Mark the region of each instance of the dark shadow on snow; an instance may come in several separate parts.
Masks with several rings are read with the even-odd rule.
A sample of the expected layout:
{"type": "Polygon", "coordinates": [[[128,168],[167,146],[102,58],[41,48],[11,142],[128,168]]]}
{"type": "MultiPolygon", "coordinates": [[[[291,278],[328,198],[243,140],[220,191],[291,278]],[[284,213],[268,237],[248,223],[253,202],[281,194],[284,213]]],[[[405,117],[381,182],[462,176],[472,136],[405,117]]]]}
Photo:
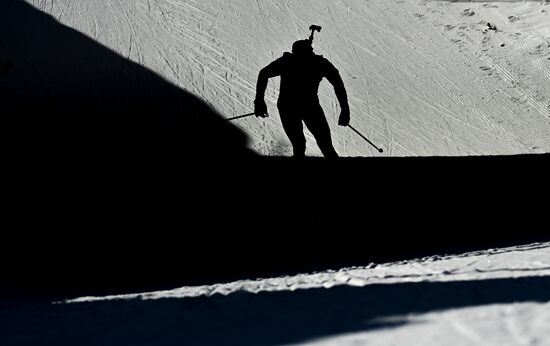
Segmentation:
{"type": "Polygon", "coordinates": [[[52,290],[54,294],[135,291],[327,269],[421,256],[548,240],[545,196],[549,195],[547,180],[548,155],[458,158],[366,158],[331,160],[312,158],[304,160],[258,157],[246,150],[247,138],[200,99],[170,83],[149,70],[122,57],[20,0],[2,0],[0,7],[1,104],[8,158],[3,158],[5,212],[9,229],[4,230],[0,260],[5,264],[0,284],[20,296],[52,290]]]}
{"type": "MultiPolygon", "coordinates": [[[[40,163],[49,166],[71,168],[77,163],[94,159],[101,162],[137,159],[143,160],[162,157],[176,161],[193,169],[193,163],[202,160],[218,160],[228,156],[247,155],[247,136],[239,130],[224,121],[218,113],[198,97],[176,86],[140,64],[135,63],[42,12],[21,0],[3,0],[0,6],[0,108],[11,154],[18,154],[19,163],[27,164],[31,160],[42,159],[40,163]]],[[[36,167],[40,172],[45,167],[36,167]]]]}
{"type": "MultiPolygon", "coordinates": [[[[94,261],[106,263],[116,257],[126,261],[125,250],[135,250],[142,257],[152,256],[150,250],[135,246],[134,239],[142,245],[147,232],[167,239],[167,230],[154,222],[141,224],[142,218],[151,215],[158,198],[172,201],[166,210],[155,210],[167,215],[175,211],[189,211],[189,227],[194,226],[193,210],[211,209],[210,216],[215,217],[211,196],[193,189],[208,183],[209,179],[218,180],[238,158],[255,156],[247,149],[248,137],[236,127],[226,121],[202,99],[174,85],[150,70],[123,57],[21,0],[2,0],[0,4],[0,112],[2,119],[4,196],[11,226],[2,242],[2,257],[11,260],[5,278],[16,272],[19,278],[57,282],[55,272],[60,269],[83,265],[82,270],[95,268],[94,261]],[[151,195],[161,190],[166,195],[151,195]],[[167,184],[166,175],[174,178],[167,184]]],[[[106,269],[97,267],[96,275],[106,269]]],[[[182,232],[180,227],[169,231],[182,232]]],[[[159,223],[164,217],[158,213],[159,223]]]]}
{"type": "Polygon", "coordinates": [[[411,315],[496,304],[545,303],[550,300],[550,276],[469,281],[375,284],[362,287],[341,286],[328,289],[312,289],[254,294],[243,292],[222,296],[174,299],[142,300],[137,299],[76,304],[38,305],[15,309],[0,310],[0,341],[3,345],[62,344],[111,345],[261,345],[265,346],[287,344],[384,328],[397,328],[412,323],[423,323],[422,319],[411,320],[411,315]],[[9,342],[11,336],[20,336],[19,342],[9,342]]]}
{"type": "Polygon", "coordinates": [[[209,184],[199,178],[194,184],[178,183],[182,173],[180,169],[161,166],[154,184],[145,182],[145,175],[113,176],[76,186],[70,191],[41,187],[42,194],[26,204],[36,203],[31,215],[21,215],[19,221],[24,228],[15,241],[3,243],[2,263],[10,263],[4,270],[4,278],[10,278],[20,297],[52,293],[61,296],[131,292],[172,288],[182,286],[315,271],[435,255],[448,254],[550,240],[547,228],[547,206],[538,196],[548,196],[547,171],[549,155],[526,155],[509,157],[344,159],[337,161],[312,159],[297,161],[291,159],[259,158],[246,165],[230,169],[231,185],[211,175],[209,184]],[[60,203],[48,201],[51,194],[61,198],[60,203]]]}

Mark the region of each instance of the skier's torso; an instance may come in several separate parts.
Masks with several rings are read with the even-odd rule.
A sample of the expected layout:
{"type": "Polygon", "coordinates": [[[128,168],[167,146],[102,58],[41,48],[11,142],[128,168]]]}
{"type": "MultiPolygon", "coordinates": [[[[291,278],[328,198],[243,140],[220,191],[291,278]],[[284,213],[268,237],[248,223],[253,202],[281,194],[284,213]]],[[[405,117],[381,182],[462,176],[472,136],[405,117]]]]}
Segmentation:
{"type": "Polygon", "coordinates": [[[285,53],[281,59],[283,64],[280,83],[280,92],[278,102],[279,106],[290,105],[313,106],[319,104],[318,95],[318,91],[320,83],[323,78],[328,61],[319,55],[312,55],[305,58],[299,58],[289,53],[285,53]]]}

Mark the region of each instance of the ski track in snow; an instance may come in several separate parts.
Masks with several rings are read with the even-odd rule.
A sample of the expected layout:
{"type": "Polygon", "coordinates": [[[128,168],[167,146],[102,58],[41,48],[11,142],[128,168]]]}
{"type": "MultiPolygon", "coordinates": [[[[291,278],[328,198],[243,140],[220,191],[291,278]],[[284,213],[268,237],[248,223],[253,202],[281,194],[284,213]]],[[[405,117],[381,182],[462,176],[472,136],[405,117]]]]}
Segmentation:
{"type": "MultiPolygon", "coordinates": [[[[339,68],[348,89],[353,125],[374,142],[386,148],[385,155],[398,156],[439,155],[476,155],[550,152],[550,5],[540,2],[459,3],[431,0],[407,0],[375,1],[347,0],[336,1],[320,0],[274,2],[255,0],[253,5],[247,0],[224,1],[160,0],[91,0],[84,2],[61,0],[28,0],[31,4],[125,56],[155,71],[169,80],[201,97],[227,117],[249,113],[253,106],[257,74],[261,68],[290,49],[292,41],[309,37],[308,26],[314,23],[324,26],[315,39],[316,53],[325,55],[339,68]],[[485,30],[488,22],[497,24],[498,31],[485,30]],[[516,15],[520,20],[511,21],[511,15],[516,15]]],[[[289,143],[282,130],[276,108],[278,80],[271,80],[266,96],[271,116],[266,121],[248,117],[238,123],[251,137],[253,147],[263,154],[275,153],[274,143],[289,143]]],[[[350,131],[336,125],[339,110],[332,88],[324,81],[319,94],[331,127],[336,148],[344,156],[379,155],[350,131]]],[[[311,135],[307,133],[309,155],[320,156],[311,135]]]]}

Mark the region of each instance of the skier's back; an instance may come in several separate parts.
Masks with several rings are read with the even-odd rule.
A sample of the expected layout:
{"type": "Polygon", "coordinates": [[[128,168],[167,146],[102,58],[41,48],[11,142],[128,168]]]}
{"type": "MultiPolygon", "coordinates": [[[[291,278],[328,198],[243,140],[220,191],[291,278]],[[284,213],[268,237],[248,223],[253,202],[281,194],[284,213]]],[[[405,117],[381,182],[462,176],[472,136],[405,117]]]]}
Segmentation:
{"type": "Polygon", "coordinates": [[[279,99],[277,103],[283,126],[293,146],[294,157],[305,157],[305,139],[302,122],[306,125],[315,138],[320,149],[325,157],[334,157],[338,156],[332,145],[330,130],[318,98],[318,91],[321,80],[325,77],[333,85],[342,110],[338,125],[347,126],[350,120],[347,96],[343,82],[337,69],[324,57],[314,54],[309,40],[302,40],[294,43],[292,53],[287,53],[261,70],[258,78],[257,91],[255,103],[255,116],[263,117],[267,116],[267,108],[264,101],[264,95],[269,77],[281,76],[279,99]]]}

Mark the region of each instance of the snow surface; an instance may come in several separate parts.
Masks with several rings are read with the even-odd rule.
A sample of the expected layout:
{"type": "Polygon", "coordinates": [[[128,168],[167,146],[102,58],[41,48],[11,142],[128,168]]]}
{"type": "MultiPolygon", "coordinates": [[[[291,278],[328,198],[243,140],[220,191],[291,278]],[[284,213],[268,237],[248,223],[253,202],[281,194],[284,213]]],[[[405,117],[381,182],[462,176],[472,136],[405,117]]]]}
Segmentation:
{"type": "Polygon", "coordinates": [[[550,243],[536,243],[527,245],[479,251],[451,256],[441,256],[316,273],[196,287],[184,287],[173,290],[114,296],[78,298],[44,305],[38,304],[0,310],[0,344],[5,345],[71,344],[76,345],[272,345],[286,344],[317,345],[550,345],[550,243]]]}
{"type": "MultiPolygon", "coordinates": [[[[496,155],[550,152],[550,7],[547,1],[520,1],[484,2],[420,0],[308,0],[296,1],[196,0],[26,0],[33,6],[121,55],[158,73],[163,78],[205,100],[227,118],[251,112],[258,70],[289,49],[293,41],[307,37],[309,24],[323,25],[323,31],[316,35],[315,50],[338,66],[349,92],[353,125],[391,156],[442,155],[496,155]]],[[[461,256],[436,257],[318,273],[119,296],[85,297],[49,304],[32,303],[0,309],[0,345],[170,345],[389,344],[424,345],[550,345],[550,243],[468,253],[461,256]]],[[[251,137],[251,147],[263,155],[290,155],[291,149],[280,125],[276,110],[277,82],[271,81],[267,96],[271,117],[264,121],[252,117],[235,122],[251,137]]],[[[339,109],[331,87],[324,82],[319,95],[332,128],[336,150],[344,156],[380,155],[348,129],[335,126],[339,109]]],[[[320,155],[310,135],[307,154],[320,155]]],[[[0,45],[2,63],[11,45],[0,45]]],[[[1,26],[9,12],[1,11],[1,26]]],[[[15,61],[16,67],[26,61],[15,61]]]]}
{"type": "MultiPolygon", "coordinates": [[[[79,1],[57,0],[27,0],[30,4],[124,56],[151,69],[175,84],[202,98],[228,118],[251,112],[257,75],[261,68],[290,49],[292,42],[308,37],[309,24],[319,24],[324,28],[315,38],[315,50],[329,59],[339,68],[349,93],[353,125],[375,143],[384,148],[387,156],[478,155],[532,153],[550,152],[550,7],[547,1],[462,2],[458,1],[414,0],[369,1],[361,0],[252,1],[248,0],[93,0],[79,1]],[[496,26],[497,30],[488,30],[488,22],[496,26]]],[[[282,131],[275,104],[278,84],[273,80],[266,95],[272,116],[265,121],[253,117],[236,121],[251,138],[251,145],[257,152],[267,155],[291,155],[290,144],[282,131]]],[[[323,81],[320,97],[333,131],[336,150],[343,156],[375,156],[380,155],[350,130],[336,126],[339,109],[331,87],[323,81]]],[[[312,137],[308,135],[308,155],[320,155],[312,137]]]]}

